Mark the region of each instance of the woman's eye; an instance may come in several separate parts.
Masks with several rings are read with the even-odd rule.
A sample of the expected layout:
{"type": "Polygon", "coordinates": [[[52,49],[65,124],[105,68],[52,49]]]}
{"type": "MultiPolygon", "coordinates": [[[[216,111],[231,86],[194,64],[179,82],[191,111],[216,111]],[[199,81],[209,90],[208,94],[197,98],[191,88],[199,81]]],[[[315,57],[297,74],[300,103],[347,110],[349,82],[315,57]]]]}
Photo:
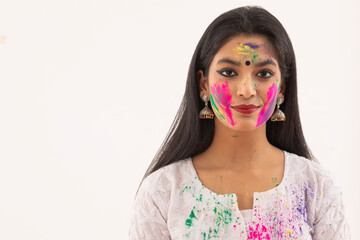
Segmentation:
{"type": "Polygon", "coordinates": [[[267,71],[263,71],[259,72],[257,76],[261,77],[262,78],[269,78],[273,76],[273,73],[271,71],[265,70],[267,71]]]}
{"type": "Polygon", "coordinates": [[[216,71],[221,75],[226,77],[230,77],[238,75],[231,69],[224,69],[222,70],[216,71]],[[232,73],[234,74],[231,74],[232,73]]]}

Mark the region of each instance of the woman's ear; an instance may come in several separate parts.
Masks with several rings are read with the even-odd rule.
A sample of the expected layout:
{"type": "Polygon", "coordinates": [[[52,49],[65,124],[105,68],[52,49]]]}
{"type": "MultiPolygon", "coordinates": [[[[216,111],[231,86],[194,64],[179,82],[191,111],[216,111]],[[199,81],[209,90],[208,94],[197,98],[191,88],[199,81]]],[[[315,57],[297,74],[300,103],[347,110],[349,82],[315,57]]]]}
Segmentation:
{"type": "Polygon", "coordinates": [[[285,90],[286,88],[285,82],[282,82],[281,85],[281,93],[284,94],[285,94],[285,90]]]}
{"type": "Polygon", "coordinates": [[[207,94],[209,97],[209,91],[208,87],[209,88],[207,79],[204,75],[203,71],[201,70],[200,69],[197,73],[198,87],[199,85],[200,94],[199,92],[200,96],[200,98],[203,94],[207,94]]]}
{"type": "Polygon", "coordinates": [[[281,95],[284,100],[284,98],[286,86],[284,81],[282,81],[280,86],[279,95],[280,97],[281,95]]]}
{"type": "MultiPolygon", "coordinates": [[[[282,104],[283,101],[284,103],[285,97],[284,98],[285,92],[285,85],[284,81],[281,81],[281,83],[278,90],[277,94],[277,98],[280,98],[281,96],[282,100],[280,104],[282,104]]],[[[278,100],[279,99],[276,99],[276,103],[278,100]]]]}

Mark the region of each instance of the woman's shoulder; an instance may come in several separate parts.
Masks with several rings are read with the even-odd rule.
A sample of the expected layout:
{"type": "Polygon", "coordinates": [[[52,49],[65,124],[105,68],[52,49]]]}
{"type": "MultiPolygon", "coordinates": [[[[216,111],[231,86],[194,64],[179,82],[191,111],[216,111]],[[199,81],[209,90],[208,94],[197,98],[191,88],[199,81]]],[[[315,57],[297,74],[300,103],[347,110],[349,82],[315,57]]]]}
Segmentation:
{"type": "Polygon", "coordinates": [[[300,156],[294,153],[289,152],[285,152],[288,154],[289,168],[289,172],[291,172],[291,174],[303,174],[312,176],[315,175],[319,177],[329,177],[331,174],[328,169],[321,164],[321,163],[307,158],[303,156],[300,156]]]}
{"type": "Polygon", "coordinates": [[[293,176],[295,180],[299,183],[304,181],[312,185],[316,185],[316,187],[320,192],[328,190],[332,188],[337,188],[339,191],[341,187],[339,183],[332,172],[324,166],[320,162],[316,162],[312,160],[296,154],[288,152],[288,156],[289,164],[288,163],[289,171],[289,176],[293,176]]]}
{"type": "Polygon", "coordinates": [[[145,188],[149,190],[156,191],[164,191],[168,192],[169,188],[183,179],[185,174],[189,172],[187,169],[189,161],[191,161],[191,158],[183,158],[160,168],[148,175],[143,181],[141,185],[145,188]]]}

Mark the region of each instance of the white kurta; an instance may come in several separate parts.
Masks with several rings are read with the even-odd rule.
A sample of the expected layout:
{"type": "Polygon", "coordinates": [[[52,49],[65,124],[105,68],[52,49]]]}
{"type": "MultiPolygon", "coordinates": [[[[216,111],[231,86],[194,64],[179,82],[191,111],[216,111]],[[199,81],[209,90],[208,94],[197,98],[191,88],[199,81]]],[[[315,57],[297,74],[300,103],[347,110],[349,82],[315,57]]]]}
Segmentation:
{"type": "Polygon", "coordinates": [[[129,236],[130,240],[151,239],[157,240],[168,239],[178,240],[183,239],[199,240],[210,239],[292,239],[305,240],[309,239],[324,240],[332,240],[350,239],[349,227],[345,215],[341,187],[322,165],[295,154],[284,151],[285,155],[285,166],[283,179],[279,185],[265,192],[253,192],[253,209],[240,211],[238,207],[236,194],[221,195],[211,191],[202,184],[197,175],[191,157],[164,167],[149,175],[143,182],[140,187],[133,206],[133,213],[130,223],[129,236]]]}

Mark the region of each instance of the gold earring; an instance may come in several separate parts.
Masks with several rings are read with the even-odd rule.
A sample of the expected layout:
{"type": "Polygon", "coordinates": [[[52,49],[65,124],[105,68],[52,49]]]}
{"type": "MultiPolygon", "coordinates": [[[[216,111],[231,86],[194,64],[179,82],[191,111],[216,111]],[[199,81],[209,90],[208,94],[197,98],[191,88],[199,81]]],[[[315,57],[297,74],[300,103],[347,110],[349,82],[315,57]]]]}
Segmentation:
{"type": "Polygon", "coordinates": [[[207,95],[205,94],[204,93],[201,97],[202,101],[205,102],[205,107],[200,111],[199,116],[200,119],[212,119],[214,118],[214,114],[212,110],[208,107],[208,102],[209,100],[207,95]]]}
{"type": "Polygon", "coordinates": [[[277,108],[274,112],[271,117],[271,121],[285,121],[286,119],[286,117],[284,113],[279,109],[279,105],[283,103],[283,101],[282,97],[278,97],[277,100],[277,108]]]}

